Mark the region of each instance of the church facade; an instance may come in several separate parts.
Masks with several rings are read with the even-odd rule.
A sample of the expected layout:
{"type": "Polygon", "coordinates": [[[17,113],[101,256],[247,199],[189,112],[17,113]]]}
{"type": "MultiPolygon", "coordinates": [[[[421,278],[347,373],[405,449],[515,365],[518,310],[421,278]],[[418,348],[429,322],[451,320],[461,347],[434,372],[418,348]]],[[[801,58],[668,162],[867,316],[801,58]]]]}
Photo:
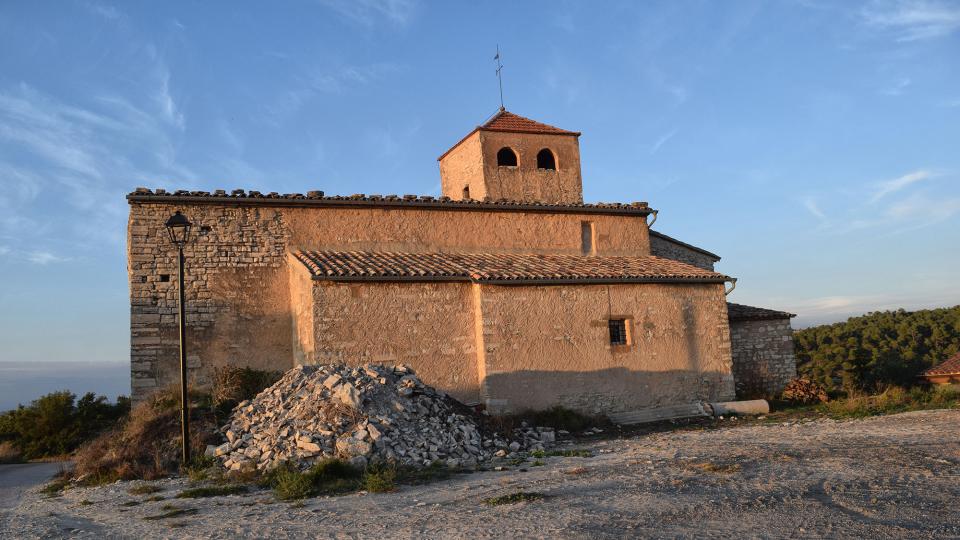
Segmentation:
{"type": "Polygon", "coordinates": [[[263,193],[254,191],[172,192],[139,188],[129,195],[128,257],[131,303],[131,383],[134,400],[178,380],[176,252],[169,242],[163,223],[177,210],[194,222],[193,240],[186,247],[188,363],[192,380],[206,385],[214,368],[225,364],[281,371],[304,363],[402,363],[412,366],[426,382],[465,402],[499,414],[560,405],[587,413],[620,414],[734,399],[736,391],[731,328],[725,294],[734,280],[713,270],[714,255],[650,230],[647,222],[655,212],[647,203],[583,203],[578,134],[501,110],[439,157],[443,196],[348,195],[263,193]]]}

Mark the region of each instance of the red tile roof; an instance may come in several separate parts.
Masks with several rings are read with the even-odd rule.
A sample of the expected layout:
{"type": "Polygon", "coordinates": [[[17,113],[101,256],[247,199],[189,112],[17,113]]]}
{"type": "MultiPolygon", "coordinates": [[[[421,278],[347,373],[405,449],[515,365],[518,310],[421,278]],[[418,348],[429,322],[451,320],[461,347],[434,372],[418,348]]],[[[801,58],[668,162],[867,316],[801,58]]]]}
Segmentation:
{"type": "Polygon", "coordinates": [[[923,376],[952,375],[960,374],[960,351],[958,353],[939,364],[923,372],[923,376]]]}
{"type": "Polygon", "coordinates": [[[732,321],[741,320],[765,320],[788,319],[797,315],[787,312],[774,310],[732,303],[727,302],[728,312],[728,319],[732,321]]]}
{"type": "Polygon", "coordinates": [[[472,130],[440,156],[436,159],[440,161],[477,131],[484,131],[539,134],[560,135],[580,136],[581,132],[568,131],[512,113],[502,108],[483,124],[472,130]]]}
{"type": "Polygon", "coordinates": [[[570,135],[579,136],[579,132],[565,130],[536,121],[530,119],[510,112],[504,109],[500,109],[492,118],[478,128],[482,130],[504,132],[544,134],[570,135]]]}
{"type": "Polygon", "coordinates": [[[720,283],[730,279],[721,274],[704,270],[681,262],[651,256],[641,257],[624,257],[498,253],[424,253],[313,251],[307,251],[294,254],[309,270],[315,279],[389,281],[465,281],[501,283],[545,283],[608,282],[693,282],[720,283]]]}

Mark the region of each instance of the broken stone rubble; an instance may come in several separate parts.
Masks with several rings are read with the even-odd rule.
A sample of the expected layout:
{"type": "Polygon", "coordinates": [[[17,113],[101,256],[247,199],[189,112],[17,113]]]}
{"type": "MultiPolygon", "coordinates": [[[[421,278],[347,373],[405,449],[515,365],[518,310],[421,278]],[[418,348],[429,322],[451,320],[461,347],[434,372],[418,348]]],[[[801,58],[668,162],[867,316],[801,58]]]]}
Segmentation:
{"type": "Polygon", "coordinates": [[[276,383],[249,401],[242,402],[234,409],[229,423],[221,428],[226,443],[208,448],[208,454],[217,457],[226,469],[237,470],[253,467],[265,470],[286,462],[304,470],[322,459],[341,458],[361,467],[370,463],[387,462],[424,467],[438,461],[456,469],[476,467],[494,458],[511,457],[522,451],[541,450],[555,442],[556,435],[552,428],[524,427],[515,431],[512,438],[484,432],[470,413],[454,399],[422,383],[409,367],[368,364],[361,367],[338,365],[299,366],[289,371],[276,383]]]}

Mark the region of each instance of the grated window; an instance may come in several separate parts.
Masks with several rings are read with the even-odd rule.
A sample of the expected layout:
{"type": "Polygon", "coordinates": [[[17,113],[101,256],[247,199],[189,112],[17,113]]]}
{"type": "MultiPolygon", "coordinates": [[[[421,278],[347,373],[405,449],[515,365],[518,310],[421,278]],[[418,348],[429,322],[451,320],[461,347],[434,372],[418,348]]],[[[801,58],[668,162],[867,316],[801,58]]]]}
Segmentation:
{"type": "Polygon", "coordinates": [[[628,345],[626,323],[626,319],[612,319],[608,321],[610,338],[611,345],[628,345]]]}

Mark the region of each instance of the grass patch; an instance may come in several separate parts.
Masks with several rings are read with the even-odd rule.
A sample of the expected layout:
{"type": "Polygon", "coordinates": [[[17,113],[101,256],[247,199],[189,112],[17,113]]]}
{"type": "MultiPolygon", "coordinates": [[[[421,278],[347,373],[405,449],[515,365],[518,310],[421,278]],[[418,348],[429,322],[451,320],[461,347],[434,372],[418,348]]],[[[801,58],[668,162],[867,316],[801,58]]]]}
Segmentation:
{"type": "Polygon", "coordinates": [[[125,507],[130,507],[139,505],[141,503],[138,501],[128,501],[121,503],[120,506],[125,507]]]}
{"type": "Polygon", "coordinates": [[[872,395],[852,393],[845,398],[837,399],[818,405],[816,411],[835,419],[860,418],[885,414],[892,414],[911,411],[960,407],[960,389],[944,386],[938,386],[932,388],[914,387],[908,390],[898,387],[891,387],[878,394],[872,395]]]}
{"type": "Polygon", "coordinates": [[[144,499],[145,502],[155,502],[159,501],[164,500],[164,497],[159,495],[154,495],[144,499]]]}
{"type": "Polygon", "coordinates": [[[142,519],[146,520],[159,520],[196,514],[199,510],[191,508],[179,508],[166,505],[160,510],[166,510],[161,514],[146,516],[142,519]]]}
{"type": "Polygon", "coordinates": [[[23,462],[20,450],[10,441],[0,442],[0,464],[6,464],[19,463],[23,462]]]}
{"type": "Polygon", "coordinates": [[[594,455],[589,450],[581,449],[564,449],[562,450],[554,450],[546,451],[545,454],[546,457],[591,457],[594,455]]]}
{"type": "Polygon", "coordinates": [[[503,495],[484,499],[483,503],[490,506],[497,506],[501,505],[535,501],[544,499],[546,497],[544,494],[536,492],[517,492],[506,495],[503,495]]]}
{"type": "Polygon", "coordinates": [[[310,469],[302,472],[288,464],[282,465],[270,471],[264,478],[264,484],[272,488],[277,498],[281,500],[298,500],[317,495],[328,494],[337,494],[357,490],[362,485],[363,471],[341,460],[335,459],[320,461],[310,469]]]}
{"type": "Polygon", "coordinates": [[[741,465],[737,463],[727,464],[708,462],[702,462],[698,463],[690,463],[686,465],[691,468],[706,472],[718,474],[732,474],[741,470],[742,469],[741,465]]]}
{"type": "Polygon", "coordinates": [[[128,489],[128,493],[132,495],[147,495],[155,493],[162,491],[162,489],[158,486],[150,484],[141,484],[128,489]]]}
{"type": "Polygon", "coordinates": [[[248,487],[241,485],[225,485],[223,486],[207,486],[188,489],[183,491],[176,495],[176,498],[201,498],[242,494],[248,492],[248,487]]]}
{"type": "Polygon", "coordinates": [[[87,506],[95,504],[95,503],[87,499],[82,499],[84,500],[79,501],[79,505],[82,506],[87,506]]]}
{"type": "Polygon", "coordinates": [[[374,466],[370,467],[364,472],[362,487],[369,492],[378,493],[389,492],[396,489],[396,482],[398,474],[396,466],[390,465],[385,465],[381,466],[374,466]]]}
{"type": "Polygon", "coordinates": [[[53,497],[60,496],[62,492],[69,484],[69,480],[65,475],[52,480],[41,488],[40,493],[41,493],[48,497],[53,497]]]}
{"type": "Polygon", "coordinates": [[[584,467],[574,467],[576,468],[569,469],[562,471],[564,474],[571,475],[579,475],[584,474],[589,470],[584,467]]]}

